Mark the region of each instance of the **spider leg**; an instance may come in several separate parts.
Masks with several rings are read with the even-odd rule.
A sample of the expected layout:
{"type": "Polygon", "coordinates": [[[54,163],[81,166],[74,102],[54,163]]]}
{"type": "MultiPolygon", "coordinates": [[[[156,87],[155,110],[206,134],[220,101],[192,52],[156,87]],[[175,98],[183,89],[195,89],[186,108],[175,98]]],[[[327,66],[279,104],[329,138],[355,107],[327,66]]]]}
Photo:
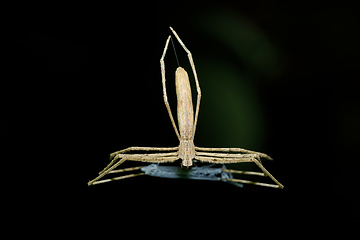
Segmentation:
{"type": "MultiPolygon", "coordinates": [[[[144,173],[133,173],[131,174],[130,174],[122,176],[106,179],[98,181],[93,182],[92,186],[93,185],[102,183],[111,182],[109,181],[119,180],[132,177],[144,175],[144,173]]],[[[137,166],[139,167],[134,167],[121,169],[115,170],[110,171],[109,174],[113,173],[117,173],[133,171],[138,170],[142,168],[142,166],[137,166]]]]}
{"type": "Polygon", "coordinates": [[[250,157],[259,158],[259,156],[258,154],[250,153],[245,154],[233,153],[223,153],[205,152],[196,152],[196,156],[208,156],[213,157],[230,158],[239,158],[250,157]]]}
{"type": "Polygon", "coordinates": [[[139,147],[133,146],[135,147],[128,147],[128,148],[117,151],[110,154],[110,159],[113,159],[117,154],[130,152],[131,151],[177,151],[178,149],[178,147],[139,147]]]}
{"type": "Polygon", "coordinates": [[[233,182],[237,182],[241,183],[257,185],[267,187],[279,188],[283,188],[283,186],[282,185],[272,184],[265,183],[252,181],[240,179],[232,178],[234,179],[224,178],[220,178],[223,180],[233,182]]]}
{"type": "Polygon", "coordinates": [[[118,154],[119,158],[126,158],[127,160],[134,161],[146,162],[157,163],[171,162],[175,161],[179,159],[178,155],[175,151],[175,153],[164,153],[144,154],[118,154]]]}
{"type": "MultiPolygon", "coordinates": [[[[282,188],[280,185],[276,184],[271,184],[253,181],[235,178],[220,178],[223,180],[229,182],[237,182],[241,183],[250,184],[268,187],[278,188],[282,188]]],[[[230,169],[226,169],[226,168],[221,171],[236,174],[252,175],[266,177],[265,173],[261,172],[245,171],[236,170],[230,169]]]]}
{"type": "Polygon", "coordinates": [[[218,164],[226,164],[235,163],[248,162],[252,162],[253,159],[256,158],[256,155],[252,154],[242,154],[242,156],[238,155],[237,157],[224,157],[212,155],[213,156],[205,156],[197,155],[196,154],[195,159],[203,162],[206,162],[218,164]]]}
{"type": "Polygon", "coordinates": [[[224,169],[221,171],[226,172],[238,174],[252,175],[261,176],[267,177],[266,176],[263,172],[245,171],[237,170],[229,169],[224,169]]]}
{"type": "Polygon", "coordinates": [[[166,89],[166,83],[165,85],[166,80],[165,75],[165,65],[164,60],[165,56],[171,36],[169,36],[166,42],[162,57],[161,57],[160,61],[161,73],[162,77],[163,95],[164,100],[168,113],[169,116],[176,134],[179,140],[180,140],[180,135],[175,123],[168,101],[166,89]]]}
{"type": "Polygon", "coordinates": [[[114,170],[108,173],[116,173],[125,172],[138,170],[142,168],[144,166],[138,166],[136,167],[124,168],[122,169],[114,170]]]}
{"type": "Polygon", "coordinates": [[[216,152],[237,152],[244,153],[255,154],[259,155],[262,159],[263,158],[270,160],[274,160],[271,157],[266,154],[258,152],[245,149],[241,148],[216,148],[200,147],[196,147],[195,145],[195,150],[199,151],[216,152]]]}
{"type": "Polygon", "coordinates": [[[127,159],[125,158],[121,159],[115,164],[110,167],[110,164],[111,164],[117,160],[118,158],[119,160],[118,154],[109,165],[102,171],[101,171],[97,177],[92,180],[88,182],[88,186],[92,185],[95,182],[104,176],[119,165],[126,161],[127,159]]]}
{"type": "Polygon", "coordinates": [[[264,173],[265,174],[269,177],[276,183],[278,184],[281,189],[285,187],[271,175],[260,162],[256,159],[253,160],[253,161],[264,173]]]}
{"type": "Polygon", "coordinates": [[[103,183],[109,182],[117,180],[121,180],[124,179],[138,176],[145,175],[145,173],[137,173],[135,174],[130,174],[122,176],[106,179],[98,181],[93,182],[92,185],[103,183]]]}

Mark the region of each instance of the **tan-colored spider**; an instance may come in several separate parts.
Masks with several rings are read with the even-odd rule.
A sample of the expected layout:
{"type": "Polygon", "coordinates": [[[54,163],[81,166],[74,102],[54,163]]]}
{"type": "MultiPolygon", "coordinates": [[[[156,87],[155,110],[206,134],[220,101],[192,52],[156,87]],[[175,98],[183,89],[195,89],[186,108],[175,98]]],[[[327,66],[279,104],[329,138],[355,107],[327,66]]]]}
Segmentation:
{"type": "MultiPolygon", "coordinates": [[[[154,163],[161,163],[172,162],[181,159],[181,168],[190,168],[193,164],[193,160],[210,163],[221,164],[239,163],[250,162],[255,163],[262,171],[261,175],[270,177],[276,184],[271,184],[238,179],[223,179],[228,181],[253,184],[258,185],[279,188],[285,187],[271,175],[260,162],[260,158],[272,160],[268,155],[261,153],[240,148],[216,148],[198,147],[194,145],[194,138],[198,118],[201,95],[201,91],[191,52],[186,47],[173,28],[169,27],[180,44],[186,52],[194,75],[197,92],[197,101],[195,115],[195,119],[194,116],[191,89],[188,74],[183,68],[178,67],[175,73],[175,78],[177,101],[178,129],[172,114],[168,101],[165,82],[165,66],[164,61],[171,35],[167,39],[162,56],[160,60],[164,101],[171,121],[176,134],[180,142],[178,147],[130,147],[110,154],[111,161],[99,174],[96,178],[88,182],[89,186],[94,184],[136,176],[145,174],[146,173],[131,174],[115,178],[97,181],[109,173],[132,171],[141,168],[139,167],[113,170],[127,160],[154,163]],[[149,153],[128,153],[132,151],[144,151],[149,153]],[[159,151],[156,153],[151,153],[153,151],[159,151]]],[[[258,175],[261,173],[243,171],[231,170],[232,173],[258,175]]]]}

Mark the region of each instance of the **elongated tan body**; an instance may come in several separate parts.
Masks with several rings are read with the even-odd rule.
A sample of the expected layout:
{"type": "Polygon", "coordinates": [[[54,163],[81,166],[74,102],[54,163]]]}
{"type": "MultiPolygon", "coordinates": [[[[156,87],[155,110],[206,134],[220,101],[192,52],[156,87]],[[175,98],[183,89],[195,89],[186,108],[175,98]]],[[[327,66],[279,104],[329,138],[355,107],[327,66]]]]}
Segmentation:
{"type": "Polygon", "coordinates": [[[181,139],[186,140],[190,140],[193,136],[193,131],[194,115],[191,90],[189,79],[187,73],[182,67],[178,67],[175,73],[176,92],[177,96],[177,105],[178,123],[181,139]]]}
{"type": "Polygon", "coordinates": [[[195,156],[195,147],[193,141],[194,133],[193,135],[194,127],[194,115],[192,97],[190,84],[188,75],[186,71],[182,67],[178,67],[175,73],[175,79],[177,99],[177,104],[178,124],[181,140],[180,138],[179,156],[182,160],[182,166],[187,167],[192,166],[192,160],[195,156]]]}

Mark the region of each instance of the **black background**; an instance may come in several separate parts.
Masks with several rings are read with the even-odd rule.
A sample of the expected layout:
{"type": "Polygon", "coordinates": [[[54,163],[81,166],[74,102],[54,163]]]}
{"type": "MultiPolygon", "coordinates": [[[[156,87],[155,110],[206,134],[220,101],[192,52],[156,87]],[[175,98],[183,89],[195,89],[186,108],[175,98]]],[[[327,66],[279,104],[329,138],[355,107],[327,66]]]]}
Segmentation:
{"type": "MultiPolygon", "coordinates": [[[[10,45],[2,47],[10,49],[6,67],[9,72],[4,85],[5,118],[6,154],[4,160],[11,170],[6,180],[12,186],[11,203],[15,203],[16,215],[13,223],[35,223],[32,232],[39,233],[42,228],[79,229],[83,232],[91,232],[112,222],[107,231],[126,235],[129,226],[137,226],[139,233],[147,234],[149,230],[161,234],[165,227],[180,231],[192,229],[198,232],[244,233],[243,223],[250,223],[255,229],[270,226],[280,232],[284,229],[298,229],[302,233],[316,229],[326,232],[330,226],[345,222],[348,230],[358,220],[359,200],[358,148],[359,120],[358,92],[360,41],[358,16],[354,8],[346,3],[290,3],[286,5],[264,1],[245,3],[226,1],[219,3],[178,2],[174,3],[96,1],[70,2],[28,4],[15,6],[8,20],[10,45]],[[276,45],[280,55],[279,71],[272,75],[257,74],[255,85],[265,123],[263,144],[256,150],[270,154],[276,161],[264,165],[286,188],[282,190],[266,189],[249,186],[243,189],[219,182],[162,179],[147,177],[134,178],[92,187],[86,186],[108,162],[108,153],[131,146],[174,146],[178,144],[163,103],[159,62],[170,26],[174,27],[194,56],[195,64],[208,56],[233,64],[246,71],[247,66],[219,41],[212,39],[202,27],[201,18],[222,11],[228,11],[237,16],[246,18],[254,24],[276,45]],[[40,224],[33,220],[35,216],[43,220],[40,224]]],[[[211,130],[201,126],[212,118],[202,119],[200,108],[199,126],[194,144],[211,143],[211,130]]],[[[199,67],[198,72],[200,83],[206,85],[206,79],[201,78],[206,68],[199,67]]],[[[170,47],[167,61],[175,61],[170,47]]],[[[176,54],[186,57],[178,44],[176,54]]],[[[174,114],[176,103],[173,97],[170,101],[174,114]]],[[[206,94],[203,89],[203,103],[206,107],[206,94]]],[[[168,79],[169,88],[173,87],[172,79],[168,79]]],[[[225,118],[218,126],[228,123],[225,118]]],[[[174,92],[169,90],[169,98],[174,92]]],[[[346,232],[339,227],[334,228],[346,232]]]]}

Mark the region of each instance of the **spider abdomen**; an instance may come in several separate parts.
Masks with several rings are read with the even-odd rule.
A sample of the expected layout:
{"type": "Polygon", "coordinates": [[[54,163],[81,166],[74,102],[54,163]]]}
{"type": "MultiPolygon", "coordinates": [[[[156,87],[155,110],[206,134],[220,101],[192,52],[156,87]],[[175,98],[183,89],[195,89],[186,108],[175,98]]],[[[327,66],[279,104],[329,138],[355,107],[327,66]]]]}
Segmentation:
{"type": "Polygon", "coordinates": [[[177,96],[177,105],[178,123],[179,127],[180,135],[182,139],[192,139],[193,135],[194,116],[192,98],[191,89],[188,75],[186,71],[182,68],[178,67],[175,73],[176,92],[177,96]]]}

